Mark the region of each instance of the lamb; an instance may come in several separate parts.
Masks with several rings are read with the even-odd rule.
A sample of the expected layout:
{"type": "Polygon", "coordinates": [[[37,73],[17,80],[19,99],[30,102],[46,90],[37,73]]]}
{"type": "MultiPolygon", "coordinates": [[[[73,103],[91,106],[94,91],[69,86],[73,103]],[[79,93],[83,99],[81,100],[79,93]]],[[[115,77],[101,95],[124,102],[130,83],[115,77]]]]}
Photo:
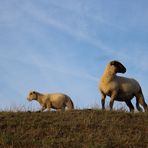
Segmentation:
{"type": "Polygon", "coordinates": [[[134,111],[134,107],[131,101],[133,97],[136,97],[136,107],[138,111],[142,111],[142,109],[139,105],[139,102],[143,107],[146,112],[148,109],[148,107],[144,99],[144,98],[140,84],[135,79],[118,76],[115,74],[120,73],[124,73],[126,72],[126,68],[118,61],[114,60],[114,61],[109,62],[102,76],[99,84],[99,88],[101,95],[102,110],[103,109],[105,109],[105,100],[106,96],[109,96],[111,98],[110,101],[109,105],[110,107],[110,111],[113,107],[113,104],[115,100],[118,101],[124,101],[128,107],[129,107],[130,111],[134,111]]]}
{"type": "Polygon", "coordinates": [[[59,111],[63,110],[64,111],[67,106],[68,111],[69,110],[70,110],[74,109],[74,105],[70,97],[64,94],[60,93],[43,94],[40,93],[35,91],[34,91],[30,91],[28,95],[27,100],[30,101],[35,100],[39,102],[42,107],[41,110],[42,113],[46,108],[50,111],[51,107],[53,109],[55,109],[59,111]]]}

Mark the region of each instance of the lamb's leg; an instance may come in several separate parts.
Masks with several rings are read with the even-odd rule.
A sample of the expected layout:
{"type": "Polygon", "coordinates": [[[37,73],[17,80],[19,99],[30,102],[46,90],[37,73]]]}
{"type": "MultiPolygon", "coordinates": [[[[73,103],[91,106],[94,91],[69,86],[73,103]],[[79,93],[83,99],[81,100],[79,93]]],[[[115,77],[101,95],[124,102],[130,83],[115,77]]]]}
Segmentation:
{"type": "Polygon", "coordinates": [[[109,104],[110,108],[110,110],[112,110],[114,102],[114,99],[111,99],[109,104]]]}
{"type": "Polygon", "coordinates": [[[48,111],[52,110],[51,109],[51,103],[49,102],[48,101],[47,106],[48,111]]]}
{"type": "Polygon", "coordinates": [[[61,109],[57,109],[58,112],[61,112],[61,109]]]}
{"type": "Polygon", "coordinates": [[[57,111],[61,112],[65,111],[65,107],[60,108],[62,109],[57,109],[57,111]]]}
{"type": "Polygon", "coordinates": [[[132,112],[134,111],[134,107],[130,100],[126,101],[125,101],[127,106],[129,107],[131,113],[132,112]]]}
{"type": "Polygon", "coordinates": [[[61,111],[65,111],[65,107],[63,106],[61,110],[61,111]]]}
{"type": "Polygon", "coordinates": [[[43,105],[41,109],[41,113],[42,112],[47,108],[43,105]]]}
{"type": "Polygon", "coordinates": [[[106,96],[102,91],[101,93],[101,101],[103,111],[105,108],[105,100],[106,96]]]}

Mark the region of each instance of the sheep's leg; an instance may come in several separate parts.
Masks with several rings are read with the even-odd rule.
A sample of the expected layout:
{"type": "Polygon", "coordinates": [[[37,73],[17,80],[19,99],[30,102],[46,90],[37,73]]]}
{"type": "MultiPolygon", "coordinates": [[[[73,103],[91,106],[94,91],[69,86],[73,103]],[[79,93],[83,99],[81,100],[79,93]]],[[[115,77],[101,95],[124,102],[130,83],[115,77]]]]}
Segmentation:
{"type": "Polygon", "coordinates": [[[148,111],[148,107],[144,99],[144,97],[141,90],[139,91],[141,92],[136,95],[136,105],[138,110],[141,111],[142,110],[139,105],[139,103],[142,105],[145,111],[148,111]]]}
{"type": "Polygon", "coordinates": [[[139,105],[139,100],[136,96],[136,107],[139,112],[142,112],[142,109],[139,105]]]}
{"type": "Polygon", "coordinates": [[[143,107],[145,111],[148,111],[148,107],[144,100],[145,99],[140,99],[139,102],[143,107]]]}
{"type": "Polygon", "coordinates": [[[105,100],[106,96],[102,91],[101,93],[101,101],[103,111],[105,108],[105,100]]]}
{"type": "Polygon", "coordinates": [[[145,101],[144,101],[144,97],[140,95],[139,98],[137,96],[136,99],[137,99],[136,105],[138,110],[139,109],[140,112],[142,109],[140,109],[139,103],[142,105],[145,111],[147,111],[148,110],[148,107],[145,101]],[[138,107],[139,106],[139,108],[138,107]],[[138,103],[139,102],[139,103],[138,103]]]}
{"type": "Polygon", "coordinates": [[[110,110],[112,110],[114,102],[115,98],[116,100],[117,93],[118,92],[114,91],[111,96],[110,103],[109,104],[110,106],[110,110]]]}
{"type": "Polygon", "coordinates": [[[131,113],[132,112],[134,111],[134,107],[131,101],[129,100],[127,101],[125,101],[127,106],[129,107],[131,113]]]}

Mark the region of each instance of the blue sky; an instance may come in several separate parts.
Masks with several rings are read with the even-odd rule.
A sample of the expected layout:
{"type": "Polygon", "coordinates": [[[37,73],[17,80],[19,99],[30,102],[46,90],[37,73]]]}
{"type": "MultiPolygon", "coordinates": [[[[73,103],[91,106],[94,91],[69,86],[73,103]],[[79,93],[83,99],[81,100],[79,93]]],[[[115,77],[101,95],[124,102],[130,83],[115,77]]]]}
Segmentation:
{"type": "MultiPolygon", "coordinates": [[[[98,91],[98,82],[104,70],[106,64],[111,60],[119,60],[126,66],[127,70],[125,76],[129,77],[133,77],[139,81],[142,87],[146,101],[148,102],[148,49],[148,0],[114,0],[112,1],[106,0],[26,0],[0,0],[0,84],[0,109],[23,105],[28,106],[31,104],[34,108],[40,107],[36,102],[31,103],[27,102],[26,97],[29,90],[36,90],[40,92],[62,92],[67,94],[71,97],[78,108],[85,108],[94,106],[96,104],[100,105],[100,95],[98,91]]],[[[116,103],[116,107],[122,103],[116,103]]]]}

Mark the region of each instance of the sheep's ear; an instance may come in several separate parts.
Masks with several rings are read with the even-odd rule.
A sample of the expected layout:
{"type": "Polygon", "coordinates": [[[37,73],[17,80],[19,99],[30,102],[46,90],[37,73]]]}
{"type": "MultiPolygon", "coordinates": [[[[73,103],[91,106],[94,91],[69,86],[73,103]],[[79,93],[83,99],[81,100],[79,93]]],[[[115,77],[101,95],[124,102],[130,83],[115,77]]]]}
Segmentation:
{"type": "Polygon", "coordinates": [[[111,60],[110,65],[114,65],[117,69],[116,73],[117,72],[120,73],[125,73],[126,71],[126,69],[123,64],[122,64],[118,61],[114,61],[116,60],[112,61],[111,60]]]}
{"type": "Polygon", "coordinates": [[[114,60],[113,62],[112,60],[110,64],[118,67],[118,66],[123,65],[118,61],[114,60]]]}
{"type": "Polygon", "coordinates": [[[111,60],[110,65],[114,65],[118,62],[115,61],[112,61],[111,60]]]}

